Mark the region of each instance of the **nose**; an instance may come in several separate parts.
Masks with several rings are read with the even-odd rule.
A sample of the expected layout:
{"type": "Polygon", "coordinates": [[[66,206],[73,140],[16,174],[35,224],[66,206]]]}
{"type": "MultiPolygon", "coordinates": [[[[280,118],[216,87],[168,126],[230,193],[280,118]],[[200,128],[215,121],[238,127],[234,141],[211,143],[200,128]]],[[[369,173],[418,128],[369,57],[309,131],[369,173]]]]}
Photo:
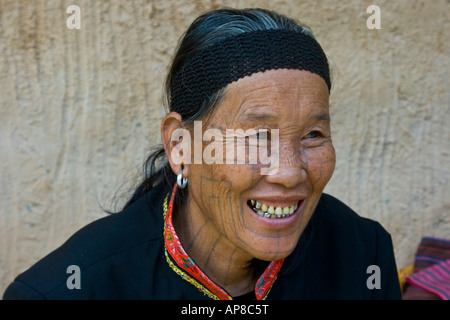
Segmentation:
{"type": "Polygon", "coordinates": [[[286,188],[293,188],[299,184],[306,181],[308,173],[307,172],[308,165],[308,161],[302,149],[296,148],[291,146],[287,146],[283,147],[280,146],[279,151],[279,164],[277,169],[269,173],[265,178],[266,182],[280,185],[286,188]]]}

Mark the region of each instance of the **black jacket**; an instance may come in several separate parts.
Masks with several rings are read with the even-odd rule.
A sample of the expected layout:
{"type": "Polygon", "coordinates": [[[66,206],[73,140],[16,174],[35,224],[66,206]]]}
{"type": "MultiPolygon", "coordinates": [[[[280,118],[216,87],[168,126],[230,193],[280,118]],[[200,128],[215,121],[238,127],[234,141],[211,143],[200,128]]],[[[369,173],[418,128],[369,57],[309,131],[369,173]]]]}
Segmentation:
{"type": "MultiPolygon", "coordinates": [[[[209,299],[192,285],[185,281],[170,268],[165,258],[163,236],[163,201],[168,191],[162,187],[157,187],[122,212],[99,219],[79,230],[60,247],[45,257],[15,279],[8,287],[4,294],[3,299],[209,299]],[[79,266],[81,287],[69,289],[67,282],[73,271],[68,272],[68,266],[79,266]]],[[[317,207],[295,250],[285,261],[267,299],[401,299],[400,289],[391,238],[379,223],[359,216],[344,204],[330,195],[323,194],[317,207]],[[380,288],[372,288],[374,276],[378,276],[380,288]],[[368,266],[378,266],[380,273],[376,275],[368,266]]]]}

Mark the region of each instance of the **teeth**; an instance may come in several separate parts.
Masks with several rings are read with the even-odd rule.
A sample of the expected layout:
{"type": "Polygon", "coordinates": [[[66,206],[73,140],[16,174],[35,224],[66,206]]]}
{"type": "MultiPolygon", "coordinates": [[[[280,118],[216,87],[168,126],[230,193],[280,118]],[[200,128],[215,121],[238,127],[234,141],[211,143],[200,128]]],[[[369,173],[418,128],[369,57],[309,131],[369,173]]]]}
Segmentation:
{"type": "Polygon", "coordinates": [[[298,203],[294,204],[290,206],[283,207],[277,206],[279,207],[269,206],[264,203],[252,199],[250,202],[252,206],[258,215],[259,215],[270,218],[282,218],[290,216],[298,207],[298,203]]]}
{"type": "Polygon", "coordinates": [[[267,212],[268,208],[269,207],[265,204],[263,204],[261,205],[261,209],[263,212],[267,212]]]}

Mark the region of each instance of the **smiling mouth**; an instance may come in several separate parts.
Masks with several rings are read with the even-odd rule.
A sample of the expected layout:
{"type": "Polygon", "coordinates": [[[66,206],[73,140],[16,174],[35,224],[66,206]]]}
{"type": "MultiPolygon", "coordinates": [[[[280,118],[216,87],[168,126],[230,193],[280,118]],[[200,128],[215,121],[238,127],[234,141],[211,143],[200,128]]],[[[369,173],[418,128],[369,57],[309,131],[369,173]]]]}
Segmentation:
{"type": "Polygon", "coordinates": [[[251,199],[246,204],[256,213],[261,216],[268,218],[276,219],[281,218],[285,218],[290,216],[296,211],[302,200],[294,204],[287,206],[270,206],[260,201],[251,199]]]}

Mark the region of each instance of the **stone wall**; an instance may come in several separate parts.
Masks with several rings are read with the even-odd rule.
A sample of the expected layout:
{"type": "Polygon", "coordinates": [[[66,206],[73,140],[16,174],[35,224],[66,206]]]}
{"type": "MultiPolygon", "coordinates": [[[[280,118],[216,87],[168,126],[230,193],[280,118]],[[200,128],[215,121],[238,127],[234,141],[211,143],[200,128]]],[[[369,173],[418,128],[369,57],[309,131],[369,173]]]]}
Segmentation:
{"type": "Polygon", "coordinates": [[[197,0],[191,1],[159,0],[107,1],[0,0],[0,222],[0,293],[22,271],[60,245],[76,230],[105,214],[102,208],[113,209],[112,198],[118,189],[123,190],[133,182],[151,145],[159,141],[159,123],[165,112],[162,97],[163,79],[177,40],[194,18],[205,11],[225,5],[235,7],[264,7],[284,13],[311,26],[331,61],[334,76],[333,93],[331,97],[332,126],[337,156],[336,172],[325,190],[341,199],[362,215],[379,221],[392,235],[399,269],[411,263],[417,246],[423,235],[450,238],[450,163],[449,24],[450,2],[445,0],[353,1],[294,1],[290,0],[244,1],[197,0]],[[369,16],[365,9],[373,3],[381,8],[381,29],[369,30],[365,24],[369,16]],[[68,29],[66,23],[70,15],[66,12],[68,5],[77,5],[81,10],[80,29],[68,29]]]}

